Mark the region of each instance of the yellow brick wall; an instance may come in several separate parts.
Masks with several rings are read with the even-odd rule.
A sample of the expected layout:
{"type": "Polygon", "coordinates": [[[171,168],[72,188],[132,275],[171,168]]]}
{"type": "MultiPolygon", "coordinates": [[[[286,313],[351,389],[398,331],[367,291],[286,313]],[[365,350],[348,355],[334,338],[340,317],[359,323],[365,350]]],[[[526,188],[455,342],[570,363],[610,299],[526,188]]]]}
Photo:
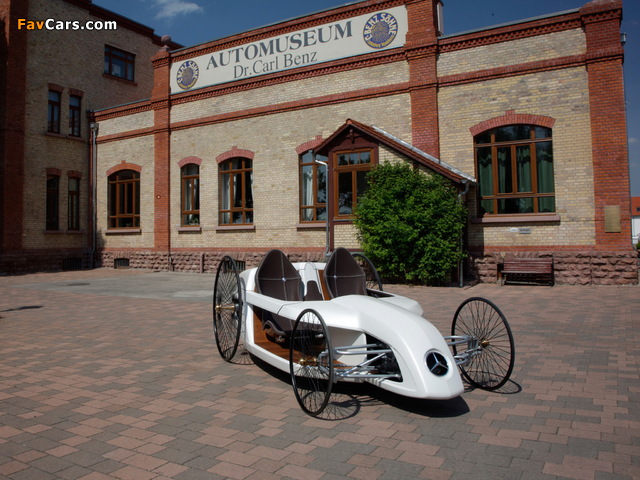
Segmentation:
{"type": "Polygon", "coordinates": [[[175,105],[172,109],[172,122],[179,122],[252,108],[256,108],[335,94],[342,94],[352,91],[379,86],[395,84],[408,81],[409,74],[407,62],[397,62],[389,64],[382,65],[289,82],[285,84],[264,87],[198,101],[175,105]],[[371,83],[374,78],[376,83],[371,83]]]}
{"type": "Polygon", "coordinates": [[[152,127],[154,123],[154,115],[153,111],[147,111],[145,112],[137,113],[105,120],[99,121],[99,135],[104,136],[113,135],[133,130],[152,127]]]}
{"type": "MultiPolygon", "coordinates": [[[[177,131],[171,135],[172,176],[171,189],[172,202],[171,206],[172,246],[178,248],[191,248],[237,246],[245,248],[267,248],[277,245],[284,247],[323,247],[325,243],[325,231],[321,228],[312,230],[298,229],[299,217],[299,174],[296,147],[320,135],[325,138],[331,134],[349,118],[378,126],[404,139],[410,138],[410,106],[408,94],[393,96],[284,113],[177,131]],[[218,165],[214,159],[234,146],[254,152],[253,173],[254,220],[255,232],[233,232],[216,230],[218,223],[218,165]],[[188,156],[196,156],[203,160],[200,170],[201,184],[201,233],[197,234],[177,232],[180,221],[180,169],[177,162],[188,156]]],[[[351,238],[347,246],[354,245],[355,239],[351,238]]]]}
{"type": "Polygon", "coordinates": [[[470,230],[470,241],[476,245],[506,246],[591,245],[595,242],[591,144],[590,139],[590,116],[588,94],[587,73],[583,67],[492,80],[470,84],[441,88],[438,99],[440,119],[441,159],[475,176],[473,141],[469,128],[479,123],[504,114],[506,110],[515,110],[516,114],[528,114],[548,116],[557,119],[553,128],[553,146],[555,177],[556,209],[561,218],[559,224],[545,225],[526,224],[531,228],[531,234],[515,234],[509,231],[510,225],[480,226],[472,223],[470,230]],[[461,105],[472,105],[474,108],[460,108],[461,105]]]}
{"type": "MultiPolygon", "coordinates": [[[[379,156],[378,160],[380,164],[390,163],[391,164],[395,164],[400,162],[407,161],[407,158],[390,149],[384,145],[380,145],[378,151],[379,156]]],[[[409,140],[405,138],[401,138],[402,140],[409,141],[409,140]]]]}
{"type": "Polygon", "coordinates": [[[356,229],[353,224],[336,224],[334,231],[334,244],[335,248],[342,247],[352,249],[358,249],[360,246],[357,240],[356,229]]]}
{"type": "Polygon", "coordinates": [[[438,60],[437,67],[439,76],[458,74],[537,61],[554,59],[572,55],[584,54],[586,50],[586,41],[582,29],[571,30],[495,44],[487,45],[449,52],[441,55],[438,60]]]}

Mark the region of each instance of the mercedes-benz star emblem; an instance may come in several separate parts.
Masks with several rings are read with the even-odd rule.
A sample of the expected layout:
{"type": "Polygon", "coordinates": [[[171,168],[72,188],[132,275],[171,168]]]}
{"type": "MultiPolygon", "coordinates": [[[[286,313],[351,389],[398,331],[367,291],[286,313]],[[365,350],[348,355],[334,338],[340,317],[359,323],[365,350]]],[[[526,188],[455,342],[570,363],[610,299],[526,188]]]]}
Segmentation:
{"type": "Polygon", "coordinates": [[[436,376],[442,376],[446,375],[449,369],[446,359],[443,355],[437,352],[431,352],[427,354],[426,361],[428,369],[436,376]]]}

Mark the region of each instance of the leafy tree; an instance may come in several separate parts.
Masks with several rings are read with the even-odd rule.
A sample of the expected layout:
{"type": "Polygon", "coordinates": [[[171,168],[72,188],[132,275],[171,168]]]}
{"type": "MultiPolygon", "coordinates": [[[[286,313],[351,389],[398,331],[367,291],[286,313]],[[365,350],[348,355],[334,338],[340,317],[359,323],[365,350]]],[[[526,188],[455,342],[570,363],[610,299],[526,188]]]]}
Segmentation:
{"type": "Polygon", "coordinates": [[[368,189],[358,201],[355,223],[363,251],[377,266],[382,276],[392,280],[426,284],[444,284],[452,270],[465,256],[460,247],[460,240],[463,230],[467,212],[458,198],[457,191],[449,181],[438,175],[421,172],[404,163],[393,164],[385,163],[374,168],[368,175],[368,189]]]}

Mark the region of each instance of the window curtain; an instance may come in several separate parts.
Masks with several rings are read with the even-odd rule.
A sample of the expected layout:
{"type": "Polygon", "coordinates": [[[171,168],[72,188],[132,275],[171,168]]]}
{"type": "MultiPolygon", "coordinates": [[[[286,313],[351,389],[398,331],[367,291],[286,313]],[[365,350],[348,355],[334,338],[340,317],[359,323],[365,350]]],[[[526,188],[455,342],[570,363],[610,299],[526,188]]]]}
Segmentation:
{"type": "Polygon", "coordinates": [[[528,146],[518,146],[516,149],[516,160],[517,170],[518,192],[532,192],[532,184],[531,157],[530,147],[528,146]]]}
{"type": "Polygon", "coordinates": [[[512,184],[512,172],[511,151],[511,147],[502,147],[497,149],[498,167],[498,179],[499,193],[512,193],[513,189],[512,184]]]}
{"type": "Polygon", "coordinates": [[[317,177],[317,203],[326,203],[326,183],[327,175],[326,171],[327,169],[325,165],[320,165],[316,167],[317,177]]]}
{"type": "Polygon", "coordinates": [[[302,167],[302,205],[305,206],[313,205],[313,168],[310,164],[302,167]]]}
{"type": "Polygon", "coordinates": [[[246,193],[245,202],[245,208],[249,209],[253,208],[253,201],[252,184],[252,180],[253,176],[251,171],[245,173],[245,195],[246,193]]]}
{"type": "Polygon", "coordinates": [[[478,168],[478,175],[480,200],[482,213],[493,213],[493,200],[483,199],[483,197],[492,196],[493,194],[493,177],[492,154],[492,149],[488,147],[477,148],[478,168]]]}
{"type": "Polygon", "coordinates": [[[230,210],[230,182],[229,175],[230,174],[226,173],[222,175],[222,192],[221,205],[223,210],[230,210]]]}
{"type": "Polygon", "coordinates": [[[553,160],[551,142],[541,142],[536,145],[537,168],[538,180],[538,193],[554,193],[554,175],[553,160]]]}
{"type": "MultiPolygon", "coordinates": [[[[553,163],[552,146],[551,142],[542,142],[537,144],[536,149],[538,184],[538,193],[554,193],[554,170],[553,163]]],[[[555,197],[550,197],[540,197],[538,208],[540,212],[555,212],[555,197]]]]}
{"type": "Polygon", "coordinates": [[[478,170],[480,194],[482,196],[489,196],[493,195],[493,186],[492,161],[491,148],[478,148],[478,170]]]}

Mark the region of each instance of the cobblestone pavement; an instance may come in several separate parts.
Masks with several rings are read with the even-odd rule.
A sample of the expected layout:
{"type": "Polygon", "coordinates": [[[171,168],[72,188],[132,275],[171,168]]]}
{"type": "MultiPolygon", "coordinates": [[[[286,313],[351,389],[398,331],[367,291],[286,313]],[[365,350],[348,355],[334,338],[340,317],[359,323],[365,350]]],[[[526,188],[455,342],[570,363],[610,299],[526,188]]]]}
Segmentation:
{"type": "Polygon", "coordinates": [[[216,350],[211,329],[211,275],[104,270],[0,277],[0,478],[16,480],[78,479],[175,480],[300,478],[305,480],[340,478],[376,480],[405,478],[444,479],[640,479],[640,287],[548,287],[480,285],[464,289],[391,286],[387,289],[420,300],[428,318],[446,334],[457,305],[468,296],[485,296],[499,305],[512,325],[518,351],[512,380],[497,393],[469,389],[459,398],[447,401],[421,401],[399,397],[368,386],[340,384],[324,419],[310,418],[299,409],[287,377],[265,365],[223,363],[216,350]]]}

